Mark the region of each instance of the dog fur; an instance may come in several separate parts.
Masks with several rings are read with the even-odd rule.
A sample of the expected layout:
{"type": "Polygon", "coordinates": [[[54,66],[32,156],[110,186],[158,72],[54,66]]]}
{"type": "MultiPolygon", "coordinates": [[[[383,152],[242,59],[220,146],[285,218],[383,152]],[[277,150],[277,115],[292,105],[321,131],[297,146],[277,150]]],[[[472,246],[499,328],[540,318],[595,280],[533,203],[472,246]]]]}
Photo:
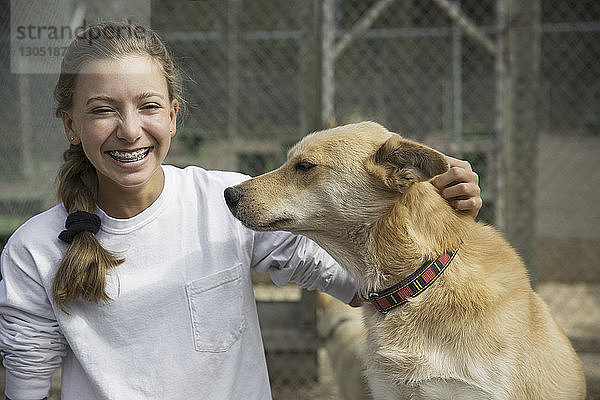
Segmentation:
{"type": "Polygon", "coordinates": [[[257,230],[284,230],[308,236],[329,252],[354,278],[362,294],[380,291],[403,280],[426,261],[460,245],[460,249],[452,263],[434,284],[421,294],[386,314],[378,313],[370,303],[363,306],[364,320],[367,331],[366,375],[372,395],[377,399],[583,399],[586,391],[582,365],[568,340],[553,318],[548,307],[532,289],[522,260],[497,230],[451,208],[429,181],[449,168],[444,156],[433,149],[405,139],[372,122],[362,122],[311,134],[289,150],[287,161],[278,169],[225,190],[225,198],[233,214],[247,227],[257,230]]]}
{"type": "Polygon", "coordinates": [[[351,307],[324,293],[317,293],[317,327],[320,339],[326,351],[335,379],[339,400],[371,400],[364,373],[363,362],[366,352],[366,332],[363,325],[360,309],[351,307]]]}

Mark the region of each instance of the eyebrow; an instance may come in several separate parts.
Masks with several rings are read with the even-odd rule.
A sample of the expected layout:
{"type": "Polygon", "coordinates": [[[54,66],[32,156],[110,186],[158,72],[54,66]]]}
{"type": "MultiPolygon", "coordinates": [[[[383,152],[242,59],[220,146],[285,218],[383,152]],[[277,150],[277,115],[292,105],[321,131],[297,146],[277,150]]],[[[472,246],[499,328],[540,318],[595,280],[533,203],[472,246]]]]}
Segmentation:
{"type": "Polygon", "coordinates": [[[161,93],[153,91],[147,91],[135,96],[136,101],[137,100],[141,100],[146,99],[150,97],[158,97],[162,99],[163,97],[161,93]]]}
{"type": "Polygon", "coordinates": [[[94,101],[103,101],[110,102],[110,103],[114,102],[114,99],[108,96],[102,95],[97,95],[99,96],[94,96],[90,98],[86,101],[86,106],[93,102],[94,101]]]}
{"type": "MultiPolygon", "coordinates": [[[[98,95],[90,98],[86,101],[86,106],[95,101],[103,101],[111,103],[116,103],[115,99],[107,95],[98,95]]],[[[146,99],[154,96],[159,97],[163,100],[163,96],[159,92],[151,91],[147,91],[139,94],[134,97],[137,101],[146,99]]]]}

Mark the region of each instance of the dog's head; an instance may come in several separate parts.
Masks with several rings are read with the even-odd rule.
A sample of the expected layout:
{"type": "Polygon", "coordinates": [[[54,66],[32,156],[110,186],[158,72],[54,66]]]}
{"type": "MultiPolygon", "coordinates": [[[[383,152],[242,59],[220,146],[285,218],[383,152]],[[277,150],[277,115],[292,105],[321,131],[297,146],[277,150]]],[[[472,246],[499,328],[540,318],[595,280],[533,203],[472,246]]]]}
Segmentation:
{"type": "Polygon", "coordinates": [[[286,162],[278,169],[225,190],[225,199],[232,213],[246,226],[255,230],[283,230],[304,234],[314,239],[321,233],[344,232],[376,221],[398,198],[408,191],[414,183],[428,180],[446,171],[448,166],[444,156],[439,152],[391,133],[380,125],[370,121],[342,126],[308,135],[290,150],[286,162]]]}

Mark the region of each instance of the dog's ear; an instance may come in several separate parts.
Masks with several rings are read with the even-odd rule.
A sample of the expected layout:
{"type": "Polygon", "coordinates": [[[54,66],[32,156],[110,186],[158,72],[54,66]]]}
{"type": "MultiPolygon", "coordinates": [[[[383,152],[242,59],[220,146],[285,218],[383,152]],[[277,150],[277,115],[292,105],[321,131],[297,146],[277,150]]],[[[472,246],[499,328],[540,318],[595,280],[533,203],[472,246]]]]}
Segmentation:
{"type": "Polygon", "coordinates": [[[395,134],[385,142],[367,162],[367,170],[381,180],[384,185],[388,188],[397,191],[404,191],[415,182],[425,181],[445,172],[448,170],[448,164],[444,156],[440,153],[432,149],[414,142],[403,139],[399,136],[395,134]]]}

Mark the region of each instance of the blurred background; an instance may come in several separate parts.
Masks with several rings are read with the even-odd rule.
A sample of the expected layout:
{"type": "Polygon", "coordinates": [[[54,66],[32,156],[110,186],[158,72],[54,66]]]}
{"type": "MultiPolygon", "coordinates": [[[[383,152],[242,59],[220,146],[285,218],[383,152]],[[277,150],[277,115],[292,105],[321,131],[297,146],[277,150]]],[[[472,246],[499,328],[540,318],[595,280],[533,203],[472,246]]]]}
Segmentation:
{"type": "MultiPolygon", "coordinates": [[[[101,20],[127,20],[149,26],[162,36],[183,72],[188,107],[166,163],[239,171],[255,175],[279,166],[292,144],[309,132],[351,122],[373,120],[402,135],[425,143],[450,155],[468,160],[480,177],[484,206],[478,218],[499,227],[527,262],[533,284],[550,305],[585,364],[590,399],[600,398],[600,65],[600,1],[594,0],[140,0],[131,1],[1,0],[0,7],[0,247],[23,221],[55,204],[55,174],[67,145],[60,121],[54,117],[53,90],[63,48],[77,29],[101,20]]],[[[319,332],[315,296],[295,288],[275,289],[262,277],[256,276],[256,290],[275,399],[339,399],[323,346],[326,334],[319,332]]]]}

